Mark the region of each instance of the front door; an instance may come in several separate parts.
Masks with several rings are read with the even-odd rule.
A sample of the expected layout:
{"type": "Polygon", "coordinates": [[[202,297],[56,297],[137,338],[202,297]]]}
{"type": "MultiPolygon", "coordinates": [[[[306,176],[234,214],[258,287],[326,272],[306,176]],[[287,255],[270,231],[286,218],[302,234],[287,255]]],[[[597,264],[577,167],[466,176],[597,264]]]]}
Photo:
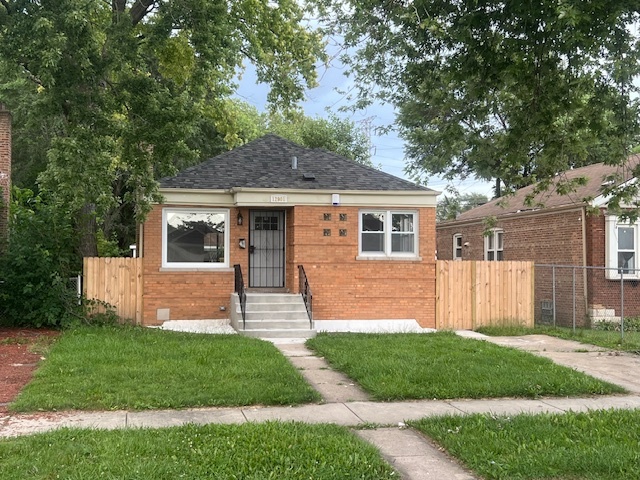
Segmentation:
{"type": "Polygon", "coordinates": [[[285,220],[284,211],[251,210],[250,215],[249,252],[249,287],[256,288],[284,288],[285,271],[285,220]]]}

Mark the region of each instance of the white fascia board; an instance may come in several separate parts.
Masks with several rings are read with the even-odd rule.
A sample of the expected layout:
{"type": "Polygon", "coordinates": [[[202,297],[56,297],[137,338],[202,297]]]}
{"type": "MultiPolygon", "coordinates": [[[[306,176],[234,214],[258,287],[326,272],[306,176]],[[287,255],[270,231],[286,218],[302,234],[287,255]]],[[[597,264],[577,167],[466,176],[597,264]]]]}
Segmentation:
{"type": "Polygon", "coordinates": [[[187,205],[225,207],[234,207],[234,196],[230,191],[226,190],[181,189],[160,189],[160,193],[164,198],[164,204],[171,205],[187,205]]]}
{"type": "Polygon", "coordinates": [[[268,189],[234,188],[235,204],[239,206],[294,206],[298,205],[319,206],[334,205],[333,194],[339,194],[339,206],[374,207],[378,206],[399,207],[435,207],[438,192],[428,191],[364,191],[318,190],[268,189]]]}
{"type": "Polygon", "coordinates": [[[301,205],[314,206],[334,205],[334,199],[333,194],[339,194],[339,206],[376,207],[380,206],[389,207],[435,207],[438,192],[434,191],[362,191],[270,189],[248,188],[234,188],[230,190],[176,189],[160,189],[165,204],[178,205],[196,205],[229,207],[233,206],[264,207],[281,207],[301,205]]]}
{"type": "MultiPolygon", "coordinates": [[[[612,196],[610,195],[600,195],[593,199],[590,204],[592,207],[601,208],[606,208],[612,196]]],[[[622,188],[635,183],[639,180],[636,178],[632,178],[617,186],[616,188],[622,188]]],[[[621,204],[620,207],[623,208],[635,208],[635,206],[626,204],[621,204]]],[[[640,203],[640,198],[637,198],[636,201],[640,203]]]]}

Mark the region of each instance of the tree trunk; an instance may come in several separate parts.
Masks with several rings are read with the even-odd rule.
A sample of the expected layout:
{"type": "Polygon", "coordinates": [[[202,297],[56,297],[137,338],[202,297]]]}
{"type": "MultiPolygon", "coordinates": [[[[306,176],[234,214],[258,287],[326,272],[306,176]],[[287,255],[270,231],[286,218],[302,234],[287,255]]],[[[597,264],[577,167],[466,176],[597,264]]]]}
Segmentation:
{"type": "Polygon", "coordinates": [[[85,204],[78,216],[76,224],[76,229],[79,235],[80,239],[78,246],[78,252],[81,257],[98,257],[97,240],[97,226],[95,212],[95,205],[91,204],[85,204]]]}

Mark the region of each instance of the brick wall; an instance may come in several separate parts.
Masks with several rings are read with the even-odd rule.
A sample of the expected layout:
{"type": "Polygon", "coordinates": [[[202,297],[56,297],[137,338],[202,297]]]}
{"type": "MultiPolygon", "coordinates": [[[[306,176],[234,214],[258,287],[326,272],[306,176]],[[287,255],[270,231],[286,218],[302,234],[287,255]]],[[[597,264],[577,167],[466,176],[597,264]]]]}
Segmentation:
{"type": "MultiPolygon", "coordinates": [[[[606,278],[605,270],[592,269],[588,274],[588,293],[591,305],[596,308],[601,307],[605,309],[614,310],[614,316],[620,316],[622,311],[621,298],[624,298],[624,317],[640,316],[640,281],[625,281],[622,289],[619,280],[610,280],[606,278]],[[623,289],[624,297],[620,294],[623,289]]],[[[605,267],[605,219],[603,210],[600,215],[593,215],[588,217],[587,224],[588,264],[594,266],[605,267]]]]}
{"type": "Polygon", "coordinates": [[[0,204],[0,241],[6,236],[8,225],[8,207],[10,199],[10,194],[11,158],[11,115],[0,102],[0,189],[2,192],[0,204]]]}
{"type": "MultiPolygon", "coordinates": [[[[424,327],[435,327],[435,208],[419,208],[419,251],[423,261],[357,260],[358,248],[358,207],[322,207],[298,206],[286,210],[286,288],[294,293],[298,291],[298,264],[304,266],[314,294],[314,318],[323,320],[400,319],[414,318],[424,327]],[[331,220],[325,220],[325,213],[331,213],[331,220]],[[330,230],[331,235],[325,235],[325,230],[330,230]],[[347,234],[340,236],[340,230],[347,234]]],[[[233,290],[233,271],[200,272],[161,271],[162,206],[156,206],[149,216],[144,226],[144,309],[143,322],[148,325],[162,323],[157,318],[157,309],[170,308],[170,319],[228,318],[228,311],[220,311],[220,305],[228,310],[230,294],[233,290]]],[[[248,246],[249,208],[230,210],[230,264],[240,263],[246,278],[248,271],[248,249],[239,249],[238,238],[245,238],[248,246]],[[245,219],[242,226],[237,226],[236,218],[239,211],[245,219]]]]}
{"type": "MultiPolygon", "coordinates": [[[[162,320],[158,320],[158,309],[169,309],[169,320],[188,319],[229,319],[230,294],[234,291],[234,274],[232,268],[214,272],[185,270],[170,270],[162,271],[162,208],[169,205],[159,205],[154,207],[143,227],[143,312],[143,324],[148,325],[162,324],[162,320]]],[[[231,208],[230,217],[231,239],[230,264],[242,263],[241,258],[247,256],[239,254],[247,250],[240,250],[237,240],[239,236],[244,235],[240,229],[247,229],[248,215],[244,215],[245,221],[242,227],[236,225],[237,210],[231,208]]],[[[242,268],[246,273],[246,260],[242,268]]]]}
{"type": "MultiPolygon", "coordinates": [[[[503,256],[505,261],[533,261],[537,264],[584,265],[584,251],[582,237],[582,208],[576,208],[553,213],[543,212],[534,212],[497,220],[496,228],[503,228],[503,256]]],[[[438,258],[442,260],[453,259],[453,234],[462,234],[462,242],[470,245],[463,247],[463,260],[484,260],[484,225],[481,220],[474,223],[454,225],[441,224],[437,226],[437,236],[438,258]]],[[[555,294],[557,323],[567,325],[573,322],[574,295],[573,290],[573,269],[556,268],[556,290],[555,294]]],[[[536,318],[540,319],[542,315],[541,306],[543,300],[551,301],[553,297],[552,267],[536,267],[535,277],[536,305],[536,318]]],[[[576,322],[581,325],[586,321],[585,281],[583,270],[577,270],[576,275],[575,288],[576,322]]]]}
{"type": "Polygon", "coordinates": [[[294,287],[297,292],[297,269],[293,268],[296,264],[303,264],[314,295],[314,318],[325,320],[391,319],[416,319],[421,326],[435,328],[435,237],[434,232],[435,208],[419,208],[419,251],[422,261],[367,260],[358,260],[358,207],[314,207],[302,206],[295,207],[292,215],[290,255],[293,263],[288,270],[294,277],[294,287]],[[324,220],[324,213],[331,213],[331,220],[324,220]],[[340,236],[340,230],[346,230],[346,236],[340,236]],[[340,220],[340,214],[346,215],[346,220],[340,220]],[[331,234],[325,237],[324,230],[329,230],[331,234]]]}

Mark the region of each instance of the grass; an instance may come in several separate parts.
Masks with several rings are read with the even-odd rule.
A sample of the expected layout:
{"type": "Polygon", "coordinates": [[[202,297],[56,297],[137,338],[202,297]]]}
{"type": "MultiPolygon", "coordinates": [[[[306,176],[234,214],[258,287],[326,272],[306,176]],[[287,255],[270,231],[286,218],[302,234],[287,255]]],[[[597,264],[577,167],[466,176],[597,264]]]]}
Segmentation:
{"type": "Polygon", "coordinates": [[[534,479],[573,480],[578,479],[619,480],[640,478],[640,454],[638,447],[640,440],[640,411],[611,410],[579,413],[528,415],[523,414],[512,417],[481,415],[426,418],[409,424],[432,438],[454,456],[458,458],[468,467],[486,479],[534,479]]]}
{"type": "Polygon", "coordinates": [[[575,333],[572,328],[544,326],[536,326],[535,328],[515,327],[484,327],[477,329],[478,332],[493,336],[516,336],[536,334],[544,334],[561,338],[599,346],[608,349],[636,353],[640,353],[640,332],[625,332],[622,339],[619,331],[609,331],[593,329],[576,328],[575,333]]]}
{"type": "Polygon", "coordinates": [[[29,480],[57,478],[80,479],[103,478],[128,478],[156,480],[185,478],[194,479],[276,479],[280,480],[307,479],[360,479],[383,480],[399,477],[380,457],[376,450],[343,427],[332,425],[307,425],[299,423],[268,422],[259,424],[229,425],[186,426],[153,430],[147,429],[131,429],[114,431],[66,429],[24,437],[0,440],[0,478],[7,480],[29,480]]]}
{"type": "Polygon", "coordinates": [[[308,346],[322,356],[335,368],[343,372],[356,381],[377,401],[390,401],[408,399],[433,399],[509,397],[572,396],[625,392],[621,387],[598,380],[571,369],[554,364],[551,360],[513,349],[505,348],[486,342],[462,338],[450,332],[440,332],[431,334],[320,334],[315,338],[307,341],[308,346]]]}
{"type": "Polygon", "coordinates": [[[46,359],[36,371],[33,379],[10,406],[12,411],[63,410],[69,409],[92,410],[177,408],[206,406],[285,405],[319,401],[320,397],[304,380],[302,376],[270,342],[234,335],[201,335],[128,327],[86,327],[65,332],[51,348],[46,359]]]}

